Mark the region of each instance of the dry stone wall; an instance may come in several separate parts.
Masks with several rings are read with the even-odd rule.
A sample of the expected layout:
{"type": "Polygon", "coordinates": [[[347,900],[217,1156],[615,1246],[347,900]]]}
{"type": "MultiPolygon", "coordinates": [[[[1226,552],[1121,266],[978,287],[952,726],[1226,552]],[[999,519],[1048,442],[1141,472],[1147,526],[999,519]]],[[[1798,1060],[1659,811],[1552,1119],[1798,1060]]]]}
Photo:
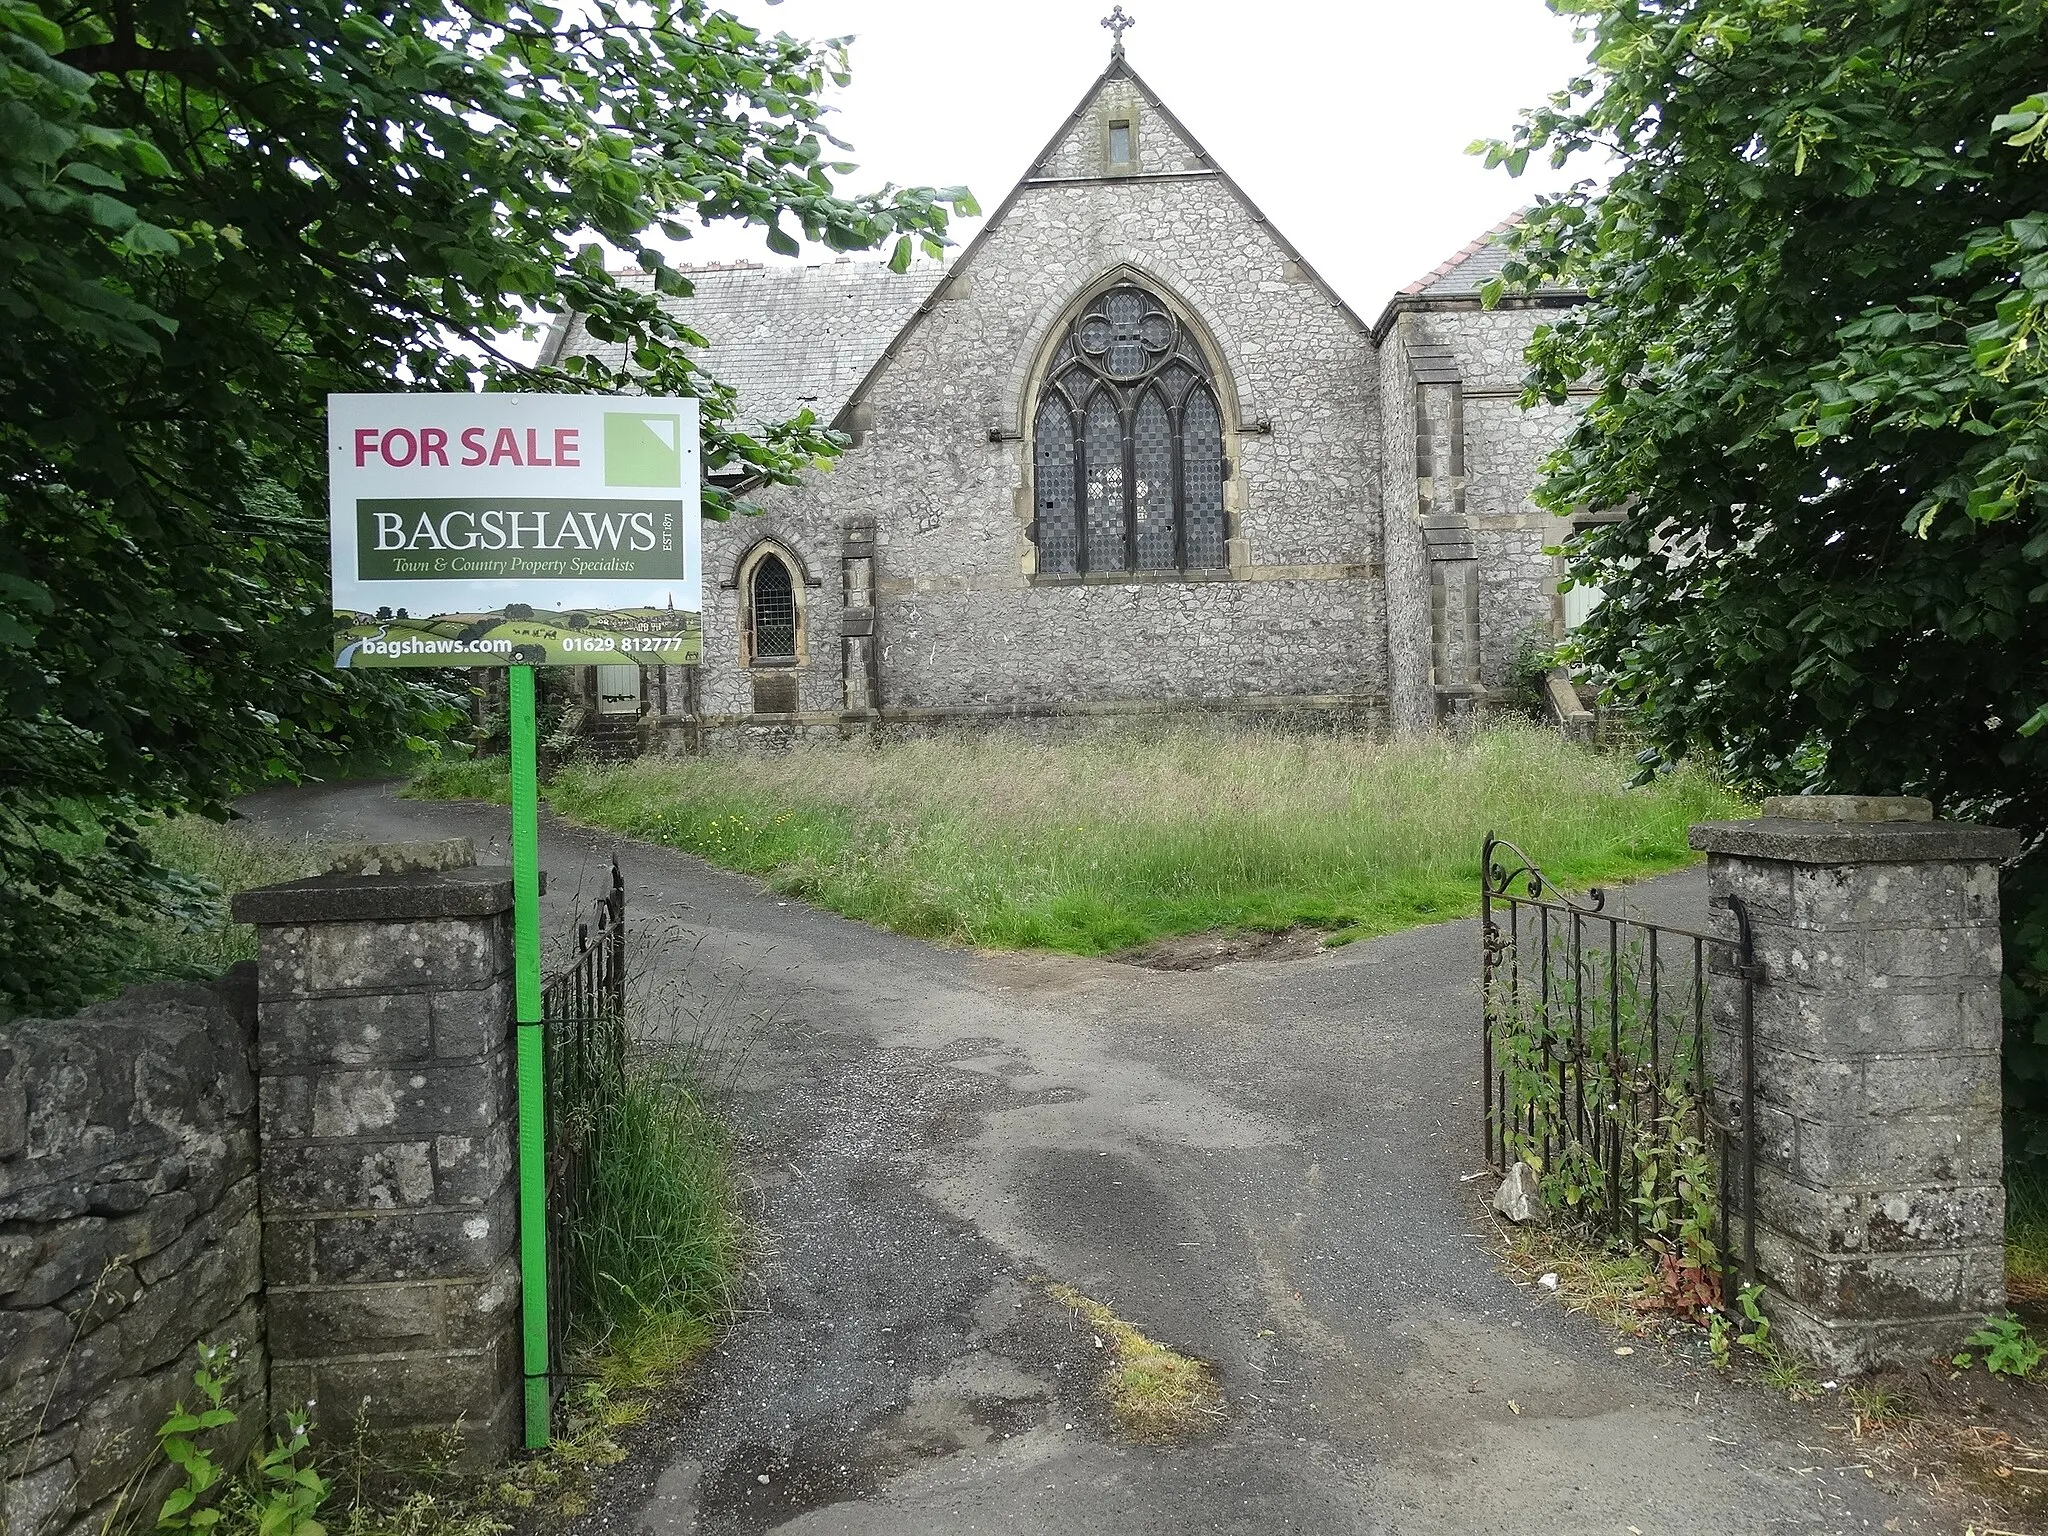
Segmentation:
{"type": "Polygon", "coordinates": [[[242,1416],[245,1437],[261,1427],[264,1380],[254,1072],[255,979],[250,966],[220,985],[150,985],[61,1021],[22,1019],[0,1027],[0,1528],[10,1536],[86,1536],[100,1531],[126,1495],[130,1509],[160,1498],[161,1472],[130,1489],[137,1474],[152,1465],[156,1428],[178,1398],[191,1398],[196,1345],[207,1341],[237,1351],[237,1381],[255,1407],[242,1416]]]}

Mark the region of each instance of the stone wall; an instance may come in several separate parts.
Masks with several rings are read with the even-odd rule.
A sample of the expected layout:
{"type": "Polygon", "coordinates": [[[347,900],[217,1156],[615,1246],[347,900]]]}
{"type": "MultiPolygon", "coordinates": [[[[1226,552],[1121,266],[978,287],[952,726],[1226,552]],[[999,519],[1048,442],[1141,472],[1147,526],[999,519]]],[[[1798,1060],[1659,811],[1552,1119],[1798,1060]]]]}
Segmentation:
{"type": "Polygon", "coordinates": [[[457,867],[421,869],[404,853],[371,864],[404,872],[328,876],[243,892],[234,901],[236,919],[257,925],[260,950],[259,1093],[263,1142],[260,1172],[274,1398],[333,1404],[320,1425],[330,1433],[360,1427],[384,1443],[488,1464],[516,1445],[521,1425],[511,907],[511,882],[506,869],[465,867],[469,844],[455,839],[444,856],[457,867]]]}
{"type": "Polygon", "coordinates": [[[1381,340],[1378,358],[1379,419],[1382,425],[1381,497],[1389,664],[1390,719],[1397,730],[1427,730],[1437,719],[1430,677],[1431,624],[1429,567],[1421,533],[1418,476],[1416,388],[1407,345],[1414,320],[1403,314],[1381,340]]]}
{"type": "Polygon", "coordinates": [[[0,1527],[11,1536],[96,1536],[128,1490],[128,1508],[149,1507],[161,1496],[161,1474],[130,1490],[135,1473],[152,1464],[156,1428],[179,1398],[191,1400],[197,1345],[204,1340],[238,1350],[238,1382],[249,1394],[241,1428],[245,1441],[261,1428],[265,1371],[260,1310],[253,968],[242,968],[222,985],[150,985],[61,1021],[24,1019],[0,1027],[0,1468],[0,1527]]]}
{"type": "Polygon", "coordinates": [[[883,708],[975,712],[1081,701],[1203,701],[1277,696],[1334,697],[1376,712],[1386,693],[1371,344],[1356,319],[1336,304],[1160,113],[1118,79],[1118,112],[1137,111],[1140,166],[1173,179],[1116,178],[1088,172],[1104,106],[1092,107],[1024,188],[969,263],[936,291],[857,403],[859,447],[800,487],[762,492],[767,517],[706,527],[705,712],[712,717],[745,712],[752,686],[738,670],[737,593],[716,589],[763,533],[784,540],[825,583],[807,593],[808,662],[799,685],[804,711],[840,709],[834,563],[845,518],[871,516],[878,530],[876,632],[883,708]],[[1077,302],[1119,269],[1163,294],[1208,345],[1226,425],[1229,568],[1223,579],[1034,580],[1027,436],[1041,356],[1077,302]]]}
{"type": "MultiPolygon", "coordinates": [[[[1437,304],[1400,317],[1406,345],[1424,344],[1445,349],[1456,363],[1462,404],[1464,508],[1478,553],[1479,599],[1479,680],[1490,690],[1509,685],[1517,651],[1526,634],[1552,634],[1559,619],[1554,600],[1559,562],[1543,550],[1563,542],[1569,525],[1531,500],[1542,462],[1570,430],[1577,407],[1541,405],[1525,411],[1518,402],[1527,368],[1523,356],[1536,328],[1557,318],[1555,310],[1535,308],[1480,309],[1476,300],[1454,306],[1437,304]]],[[[1390,456],[1388,475],[1397,473],[1390,456]]]]}
{"type": "Polygon", "coordinates": [[[1999,865],[2020,850],[2020,835],[1984,826],[1933,822],[1928,801],[1816,796],[1767,799],[1761,820],[1693,826],[1690,844],[1709,853],[1710,899],[1717,933],[1738,942],[1745,919],[1753,935],[1756,985],[1746,988],[1724,945],[1711,979],[1716,1120],[1742,1127],[1745,1024],[1753,1052],[1756,1261],[1776,1334],[1832,1375],[1919,1362],[1957,1349],[1969,1331],[2005,1305],[2004,1192],[2002,1183],[1999,865]]]}
{"type": "MultiPolygon", "coordinates": [[[[742,411],[775,413],[806,403],[851,437],[850,451],[797,485],[755,491],[762,515],[705,525],[704,663],[690,741],[772,744],[878,725],[1219,706],[1325,711],[1417,729],[1478,707],[1510,682],[1522,639],[1557,628],[1556,561],[1544,554],[1567,530],[1528,499],[1541,460],[1569,429],[1573,407],[1518,407],[1528,339],[1571,296],[1554,294],[1483,310],[1475,287],[1404,294],[1370,332],[1136,78],[1113,65],[973,244],[950,268],[889,278],[831,265],[759,281],[760,301],[741,304],[739,274],[708,272],[705,330],[726,318],[745,346],[715,338],[709,357],[743,389],[742,411]],[[1206,356],[1225,419],[1227,564],[1215,572],[1040,576],[1033,541],[1034,410],[1044,364],[1064,325],[1096,293],[1120,280],[1143,284],[1166,302],[1206,356]],[[804,656],[766,680],[744,664],[742,566],[761,539],[773,539],[811,579],[799,587],[804,656]],[[839,565],[843,530],[853,518],[874,523],[873,601],[850,645],[839,565]],[[1110,122],[1134,126],[1133,161],[1109,164],[1110,122]],[[874,686],[848,688],[847,657],[858,656],[874,686]]],[[[572,324],[566,347],[623,356],[572,324]]]]}

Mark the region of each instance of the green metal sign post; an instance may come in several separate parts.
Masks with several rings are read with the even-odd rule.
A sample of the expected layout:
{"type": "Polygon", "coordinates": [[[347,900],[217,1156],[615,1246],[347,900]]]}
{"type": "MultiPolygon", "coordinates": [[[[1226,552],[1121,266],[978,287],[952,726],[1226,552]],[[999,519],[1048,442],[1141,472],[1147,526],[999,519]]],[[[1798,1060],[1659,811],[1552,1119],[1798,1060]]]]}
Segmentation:
{"type": "Polygon", "coordinates": [[[514,902],[516,1053],[525,1443],[529,1448],[544,1448],[551,1439],[544,1081],[544,1043],[539,923],[535,669],[517,664],[509,669],[511,844],[514,902]]]}

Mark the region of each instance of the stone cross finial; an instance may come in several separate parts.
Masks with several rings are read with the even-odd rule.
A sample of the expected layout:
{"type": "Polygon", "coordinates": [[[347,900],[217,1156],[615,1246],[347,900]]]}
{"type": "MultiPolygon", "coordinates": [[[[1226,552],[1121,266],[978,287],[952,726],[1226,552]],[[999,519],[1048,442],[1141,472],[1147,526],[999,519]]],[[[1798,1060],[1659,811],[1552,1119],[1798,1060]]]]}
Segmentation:
{"type": "Polygon", "coordinates": [[[1101,25],[1113,32],[1113,58],[1124,57],[1123,32],[1136,24],[1134,18],[1126,16],[1120,4],[1114,7],[1110,16],[1103,19],[1101,25]]]}

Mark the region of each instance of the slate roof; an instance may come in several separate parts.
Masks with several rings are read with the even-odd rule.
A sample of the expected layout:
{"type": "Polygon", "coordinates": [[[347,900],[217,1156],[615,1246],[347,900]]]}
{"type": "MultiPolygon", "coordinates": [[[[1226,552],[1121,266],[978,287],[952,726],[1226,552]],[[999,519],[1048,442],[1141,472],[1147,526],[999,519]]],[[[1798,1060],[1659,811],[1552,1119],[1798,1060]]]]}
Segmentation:
{"type": "MultiPolygon", "coordinates": [[[[710,343],[696,355],[714,377],[738,390],[740,422],[751,428],[788,419],[807,405],[822,424],[832,422],[880,355],[948,271],[923,261],[899,275],[880,262],[849,259],[805,266],[769,266],[744,262],[684,267],[695,288],[693,297],[664,302],[710,343]]],[[[593,341],[578,315],[546,346],[543,362],[565,354],[588,353],[615,364],[624,356],[622,344],[593,341]]],[[[641,274],[629,273],[622,280],[648,282],[641,274]]]]}
{"type": "Polygon", "coordinates": [[[1462,248],[1423,277],[1401,289],[1401,296],[1426,296],[1430,297],[1476,295],[1485,284],[1500,276],[1510,253],[1502,237],[1521,221],[1518,213],[1509,217],[1462,248]]]}

